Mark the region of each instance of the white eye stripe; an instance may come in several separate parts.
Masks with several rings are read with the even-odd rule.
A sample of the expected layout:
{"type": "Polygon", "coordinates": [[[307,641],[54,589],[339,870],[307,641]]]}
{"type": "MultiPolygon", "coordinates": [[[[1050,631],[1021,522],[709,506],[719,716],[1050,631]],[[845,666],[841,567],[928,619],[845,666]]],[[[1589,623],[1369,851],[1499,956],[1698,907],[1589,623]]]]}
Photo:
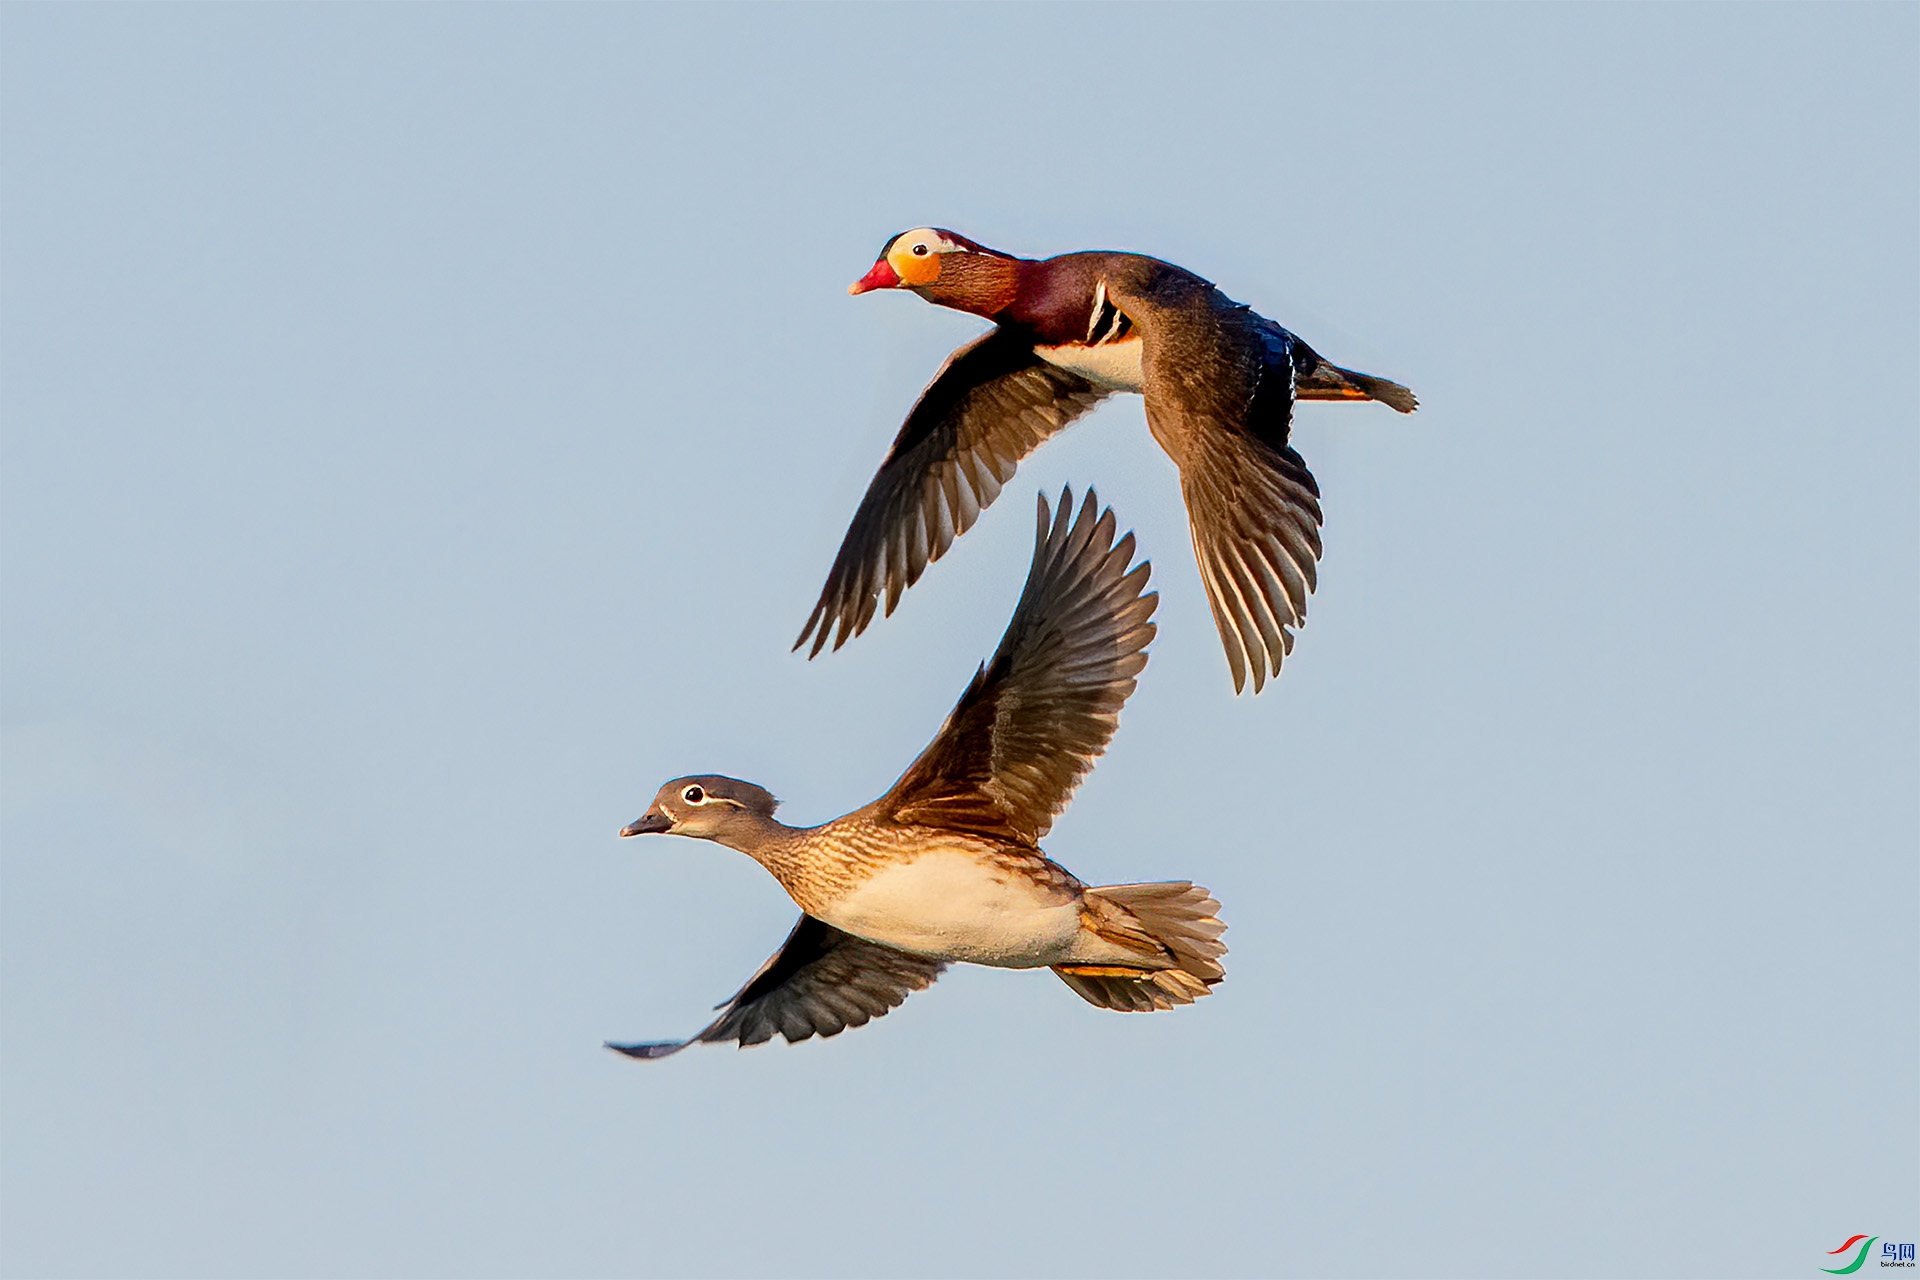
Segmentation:
{"type": "Polygon", "coordinates": [[[902,233],[891,242],[888,253],[909,253],[916,257],[957,252],[968,252],[967,248],[942,234],[936,228],[924,227],[902,233]]]}

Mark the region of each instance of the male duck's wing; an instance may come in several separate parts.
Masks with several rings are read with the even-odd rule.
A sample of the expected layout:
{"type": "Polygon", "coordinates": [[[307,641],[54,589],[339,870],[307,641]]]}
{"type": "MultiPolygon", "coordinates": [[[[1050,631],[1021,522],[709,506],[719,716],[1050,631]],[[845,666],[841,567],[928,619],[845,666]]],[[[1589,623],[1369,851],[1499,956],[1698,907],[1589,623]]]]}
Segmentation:
{"type": "Polygon", "coordinates": [[[1076,519],[1068,489],[1054,518],[1043,495],[1039,500],[1036,548],[1025,590],[992,662],[984,664],[930,745],[874,809],[898,821],[957,828],[1033,842],[1043,835],[1106,745],[1146,658],[1157,594],[1144,592],[1151,568],[1145,561],[1129,569],[1135,542],[1130,533],[1115,543],[1116,520],[1090,489],[1076,519]]]}
{"type": "Polygon", "coordinates": [[[888,616],[905,590],[967,530],[1015,472],[1018,462],[1045,440],[1087,412],[1108,393],[1078,375],[1038,359],[1029,340],[997,328],[955,351],[914,405],[854,515],[818,601],[793,648],[812,642],[808,657],[817,656],[832,635],[835,649],[868,627],[884,589],[888,616]]]}
{"type": "Polygon", "coordinates": [[[766,1042],[777,1032],[793,1043],[816,1035],[829,1037],[888,1013],[913,992],[929,986],[945,968],[945,962],[913,955],[851,936],[811,916],[802,915],[780,950],[722,1007],[720,1017],[690,1039],[676,1042],[622,1044],[608,1043],[608,1047],[634,1058],[649,1059],[666,1057],[696,1042],[737,1042],[743,1047],[766,1042]]]}
{"type": "Polygon", "coordinates": [[[1303,621],[1321,553],[1319,489],[1301,456],[1288,445],[1298,375],[1320,369],[1325,363],[1290,332],[1211,289],[1175,308],[1142,307],[1144,397],[1151,431],[1178,465],[1197,561],[1238,693],[1251,677],[1255,693],[1279,670],[1303,621]]]}

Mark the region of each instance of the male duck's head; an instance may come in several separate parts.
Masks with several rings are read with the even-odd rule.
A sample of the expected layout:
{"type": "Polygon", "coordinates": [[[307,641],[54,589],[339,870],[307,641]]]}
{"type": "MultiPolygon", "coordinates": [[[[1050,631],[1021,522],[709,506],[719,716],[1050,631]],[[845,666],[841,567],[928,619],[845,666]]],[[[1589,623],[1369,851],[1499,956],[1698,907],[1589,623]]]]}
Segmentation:
{"type": "Polygon", "coordinates": [[[779,802],[768,791],[752,783],[716,775],[682,777],[663,785],[644,815],[621,830],[620,836],[663,833],[718,840],[734,828],[746,826],[759,827],[760,820],[771,819],[779,802]]]}
{"type": "Polygon", "coordinates": [[[909,288],[940,304],[990,314],[1010,301],[1017,282],[1017,260],[943,228],[923,227],[896,235],[888,241],[871,269],[847,290],[854,295],[880,289],[909,288]]]}

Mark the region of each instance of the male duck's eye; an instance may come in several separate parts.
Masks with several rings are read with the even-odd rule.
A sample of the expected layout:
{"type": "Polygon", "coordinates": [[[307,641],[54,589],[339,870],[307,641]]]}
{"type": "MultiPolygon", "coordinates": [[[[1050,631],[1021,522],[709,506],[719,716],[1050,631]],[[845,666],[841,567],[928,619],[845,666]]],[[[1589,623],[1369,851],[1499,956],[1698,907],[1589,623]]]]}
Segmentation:
{"type": "Polygon", "coordinates": [[[916,256],[924,256],[928,254],[930,248],[924,243],[920,243],[912,246],[912,253],[916,256]]]}
{"type": "Polygon", "coordinates": [[[689,803],[698,804],[703,802],[705,794],[702,788],[696,785],[687,787],[683,793],[683,799],[689,803]]]}

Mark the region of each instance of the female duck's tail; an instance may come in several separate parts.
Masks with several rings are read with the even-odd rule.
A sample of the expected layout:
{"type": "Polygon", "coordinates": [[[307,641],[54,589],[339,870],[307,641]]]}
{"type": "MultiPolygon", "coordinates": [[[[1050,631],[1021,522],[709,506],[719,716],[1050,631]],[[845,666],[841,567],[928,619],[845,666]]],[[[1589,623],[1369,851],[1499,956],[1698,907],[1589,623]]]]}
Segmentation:
{"type": "Polygon", "coordinates": [[[1158,966],[1144,959],[1139,967],[1105,964],[1066,964],[1052,968],[1077,994],[1096,1006],[1123,1011],[1156,1011],[1190,1003],[1207,994],[1225,975],[1219,959],[1228,949],[1219,939],[1227,927],[1216,916],[1221,905],[1203,888],[1185,881],[1095,887],[1086,890],[1091,925],[1110,940],[1161,953],[1158,966]]]}

